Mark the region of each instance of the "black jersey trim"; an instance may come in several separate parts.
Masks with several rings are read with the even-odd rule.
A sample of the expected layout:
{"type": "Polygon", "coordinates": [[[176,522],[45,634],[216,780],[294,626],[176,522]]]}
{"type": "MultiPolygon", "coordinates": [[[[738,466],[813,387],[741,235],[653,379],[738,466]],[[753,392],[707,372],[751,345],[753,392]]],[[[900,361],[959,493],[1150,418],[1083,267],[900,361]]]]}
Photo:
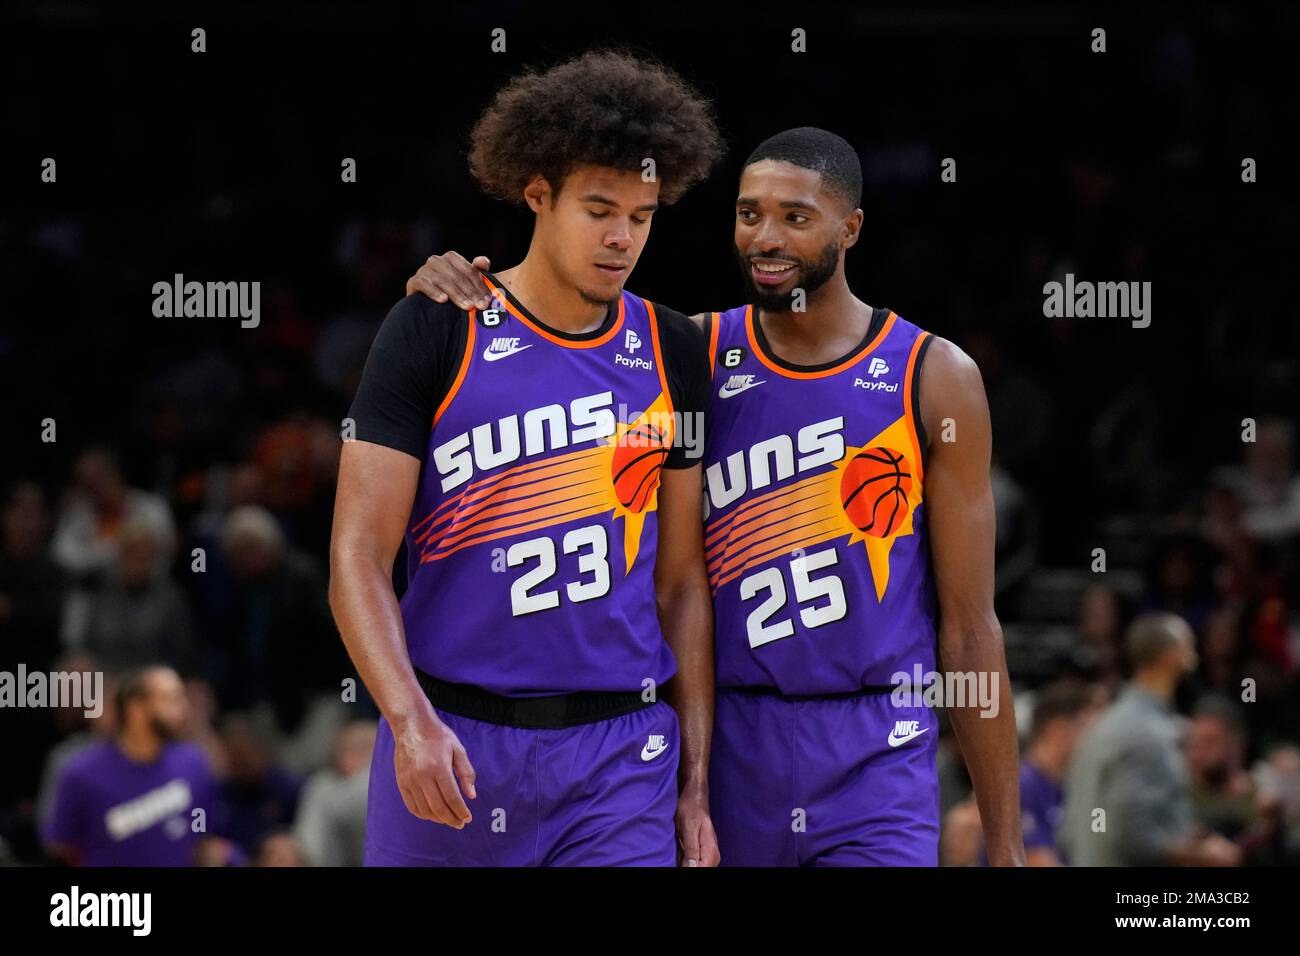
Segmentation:
{"type": "Polygon", "coordinates": [[[538,318],[518,300],[495,274],[487,273],[486,276],[510,305],[520,312],[526,320],[548,334],[567,341],[584,342],[600,338],[608,334],[620,317],[622,310],[621,305],[622,293],[618,306],[607,308],[606,316],[599,327],[591,331],[580,333],[573,333],[554,328],[538,318]]]}
{"type": "Polygon", "coordinates": [[[913,411],[913,422],[916,433],[923,473],[928,467],[929,443],[923,420],[920,401],[920,388],[921,374],[925,357],[934,339],[934,335],[921,333],[925,336],[918,349],[912,374],[911,389],[911,404],[913,411]]]}
{"type": "Polygon", "coordinates": [[[752,324],[756,343],[768,360],[781,368],[794,373],[814,373],[827,371],[847,362],[859,355],[872,344],[890,315],[890,309],[879,307],[873,307],[873,314],[867,330],[861,341],[849,352],[833,360],[815,365],[801,365],[789,362],[776,355],[767,340],[757,313],[752,315],[752,324]]]}

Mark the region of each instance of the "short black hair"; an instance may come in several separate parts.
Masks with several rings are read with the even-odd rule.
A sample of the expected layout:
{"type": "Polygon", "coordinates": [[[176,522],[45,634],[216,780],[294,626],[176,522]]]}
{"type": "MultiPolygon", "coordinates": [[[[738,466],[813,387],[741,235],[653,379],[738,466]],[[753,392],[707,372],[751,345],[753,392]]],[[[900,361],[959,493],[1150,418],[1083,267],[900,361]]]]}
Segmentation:
{"type": "Polygon", "coordinates": [[[469,162],[472,175],[488,194],[522,204],[524,189],[534,176],[543,175],[558,193],[568,172],[580,165],[601,166],[640,173],[645,159],[652,159],[662,202],[669,205],[706,177],[723,153],[723,141],[714,119],[712,103],[675,72],[655,62],[618,51],[593,51],[543,71],[525,71],[500,90],[472,129],[469,162]]]}
{"type": "Polygon", "coordinates": [[[1169,650],[1191,633],[1188,623],[1178,615],[1167,612],[1151,611],[1141,615],[1130,624],[1125,635],[1125,649],[1130,666],[1135,670],[1141,670],[1155,663],[1169,650]]]}
{"type": "Polygon", "coordinates": [[[1231,735],[1242,740],[1246,735],[1246,727],[1239,708],[1231,698],[1216,693],[1207,695],[1199,699],[1194,706],[1193,718],[1207,717],[1219,720],[1231,735]]]}
{"type": "Polygon", "coordinates": [[[760,143],[745,162],[746,167],[765,159],[782,161],[820,173],[824,187],[847,201],[852,209],[860,205],[862,189],[861,165],[856,151],[845,139],[832,132],[814,127],[800,127],[786,130],[772,136],[760,143]]]}
{"type": "Polygon", "coordinates": [[[1062,678],[1039,689],[1033,708],[1030,735],[1030,740],[1037,740],[1052,720],[1076,717],[1089,707],[1095,699],[1095,693],[1083,682],[1068,678],[1062,678]]]}
{"type": "Polygon", "coordinates": [[[133,701],[145,698],[150,694],[149,678],[163,665],[150,664],[134,668],[121,676],[117,687],[115,703],[119,722],[124,720],[129,706],[133,701]]]}

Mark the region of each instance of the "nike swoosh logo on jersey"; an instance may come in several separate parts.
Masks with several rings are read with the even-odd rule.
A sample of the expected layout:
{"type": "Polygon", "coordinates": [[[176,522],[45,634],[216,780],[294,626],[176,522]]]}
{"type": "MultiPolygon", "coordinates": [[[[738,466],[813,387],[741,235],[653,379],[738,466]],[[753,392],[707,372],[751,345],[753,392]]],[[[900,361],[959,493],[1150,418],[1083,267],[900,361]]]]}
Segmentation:
{"type": "Polygon", "coordinates": [[[507,351],[500,351],[494,352],[485,349],[483,353],[483,359],[489,362],[493,362],[512,355],[532,347],[532,344],[514,347],[507,351]]]}
{"type": "Polygon", "coordinates": [[[735,388],[730,388],[729,384],[725,383],[721,386],[718,392],[719,397],[724,399],[731,397],[749,389],[765,383],[765,381],[752,382],[746,383],[735,388]]]}
{"type": "Polygon", "coordinates": [[[651,751],[649,742],[641,751],[641,759],[644,761],[649,761],[665,752],[668,748],[666,743],[662,745],[657,749],[651,751]]]}
{"type": "Polygon", "coordinates": [[[896,731],[891,731],[888,740],[888,744],[891,748],[896,747],[908,742],[926,732],[930,728],[922,728],[915,731],[900,736],[896,736],[896,731]]]}

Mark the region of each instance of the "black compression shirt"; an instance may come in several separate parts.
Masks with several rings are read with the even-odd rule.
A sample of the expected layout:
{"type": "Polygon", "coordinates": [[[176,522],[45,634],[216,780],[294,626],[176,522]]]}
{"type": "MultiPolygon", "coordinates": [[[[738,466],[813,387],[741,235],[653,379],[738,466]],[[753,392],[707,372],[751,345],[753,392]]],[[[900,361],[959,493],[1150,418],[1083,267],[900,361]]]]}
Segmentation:
{"type": "MultiPolygon", "coordinates": [[[[411,294],[394,306],[383,322],[373,342],[349,415],[355,422],[355,438],[397,449],[423,461],[427,453],[434,412],[448,391],[460,365],[467,341],[469,315],[451,303],[439,303],[421,294],[411,294]]],[[[707,412],[710,396],[710,373],[705,335],[686,315],[655,304],[665,372],[674,408],[685,414],[707,412]]],[[[664,467],[684,469],[700,462],[697,445],[694,452],[679,442],[671,450],[664,467]]],[[[613,309],[598,330],[576,335],[542,326],[556,336],[577,340],[601,336],[618,317],[613,309]]]]}

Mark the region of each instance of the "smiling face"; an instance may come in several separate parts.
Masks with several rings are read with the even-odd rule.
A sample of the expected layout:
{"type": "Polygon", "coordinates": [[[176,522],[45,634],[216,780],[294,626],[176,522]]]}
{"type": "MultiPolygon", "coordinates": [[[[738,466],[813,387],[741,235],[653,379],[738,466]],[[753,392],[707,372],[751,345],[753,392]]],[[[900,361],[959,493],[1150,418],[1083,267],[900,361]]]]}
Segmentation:
{"type": "Polygon", "coordinates": [[[844,252],[856,242],[862,219],[861,210],[851,208],[844,198],[824,188],[821,173],[785,161],[763,159],[744,168],[736,204],[735,249],[750,302],[769,312],[789,311],[796,288],[810,296],[841,270],[844,252]]]}
{"type": "Polygon", "coordinates": [[[591,304],[603,304],[616,302],[644,247],[649,234],[651,217],[658,206],[659,182],[644,182],[640,173],[593,166],[579,166],[568,174],[557,194],[546,180],[538,176],[524,191],[529,206],[537,215],[534,241],[557,276],[591,304]]]}

